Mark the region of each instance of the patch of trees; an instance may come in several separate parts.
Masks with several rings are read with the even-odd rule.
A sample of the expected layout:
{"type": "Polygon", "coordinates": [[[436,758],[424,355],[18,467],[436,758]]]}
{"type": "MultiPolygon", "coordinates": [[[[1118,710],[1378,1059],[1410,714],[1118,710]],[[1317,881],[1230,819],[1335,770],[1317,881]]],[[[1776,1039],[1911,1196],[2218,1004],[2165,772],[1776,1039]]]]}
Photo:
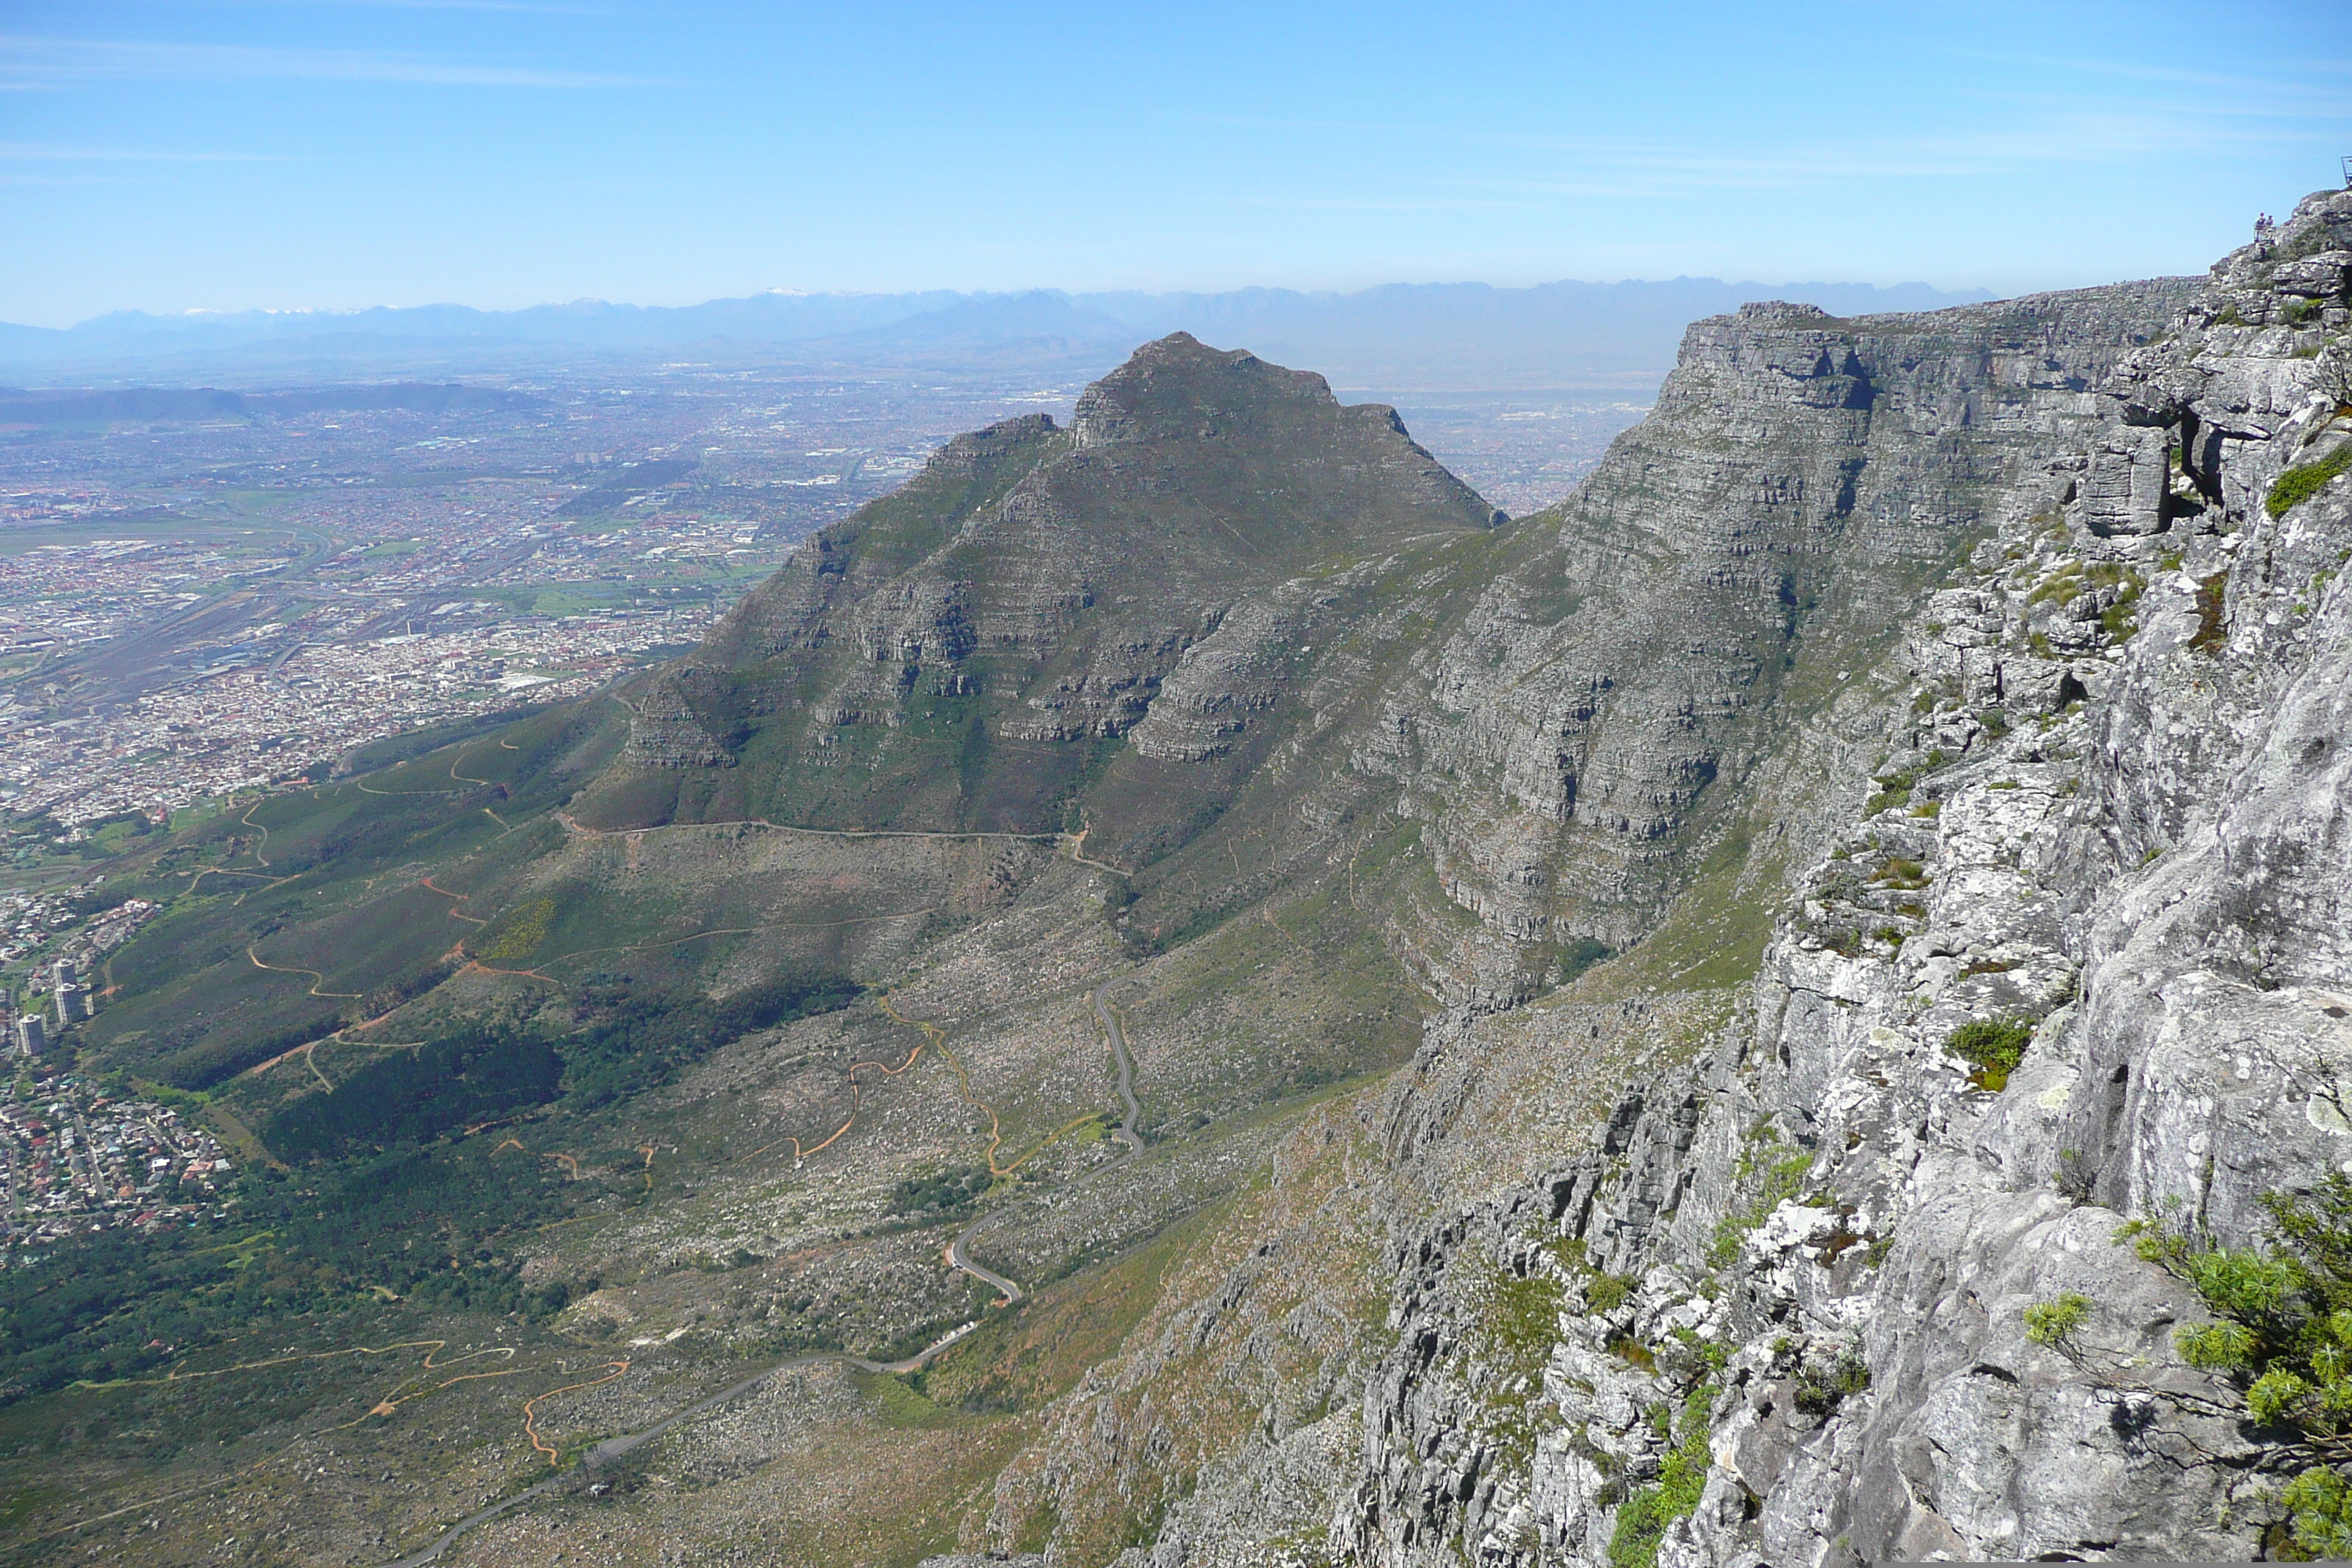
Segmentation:
{"type": "Polygon", "coordinates": [[[160,1059],[153,1069],[156,1079],[173,1088],[194,1091],[207,1090],[261,1063],[331,1034],[342,1020],[330,1013],[275,1032],[238,1038],[215,1038],[189,1046],[160,1059]]]}
{"type": "Polygon", "coordinates": [[[289,1173],[255,1168],[243,1173],[234,1218],[134,1232],[117,1230],[55,1245],[40,1262],[0,1273],[0,1405],[71,1383],[152,1376],[224,1338],[252,1337],[257,1325],[285,1321],[292,1332],[337,1340],[339,1317],[385,1310],[388,1293],[398,1310],[422,1313],[464,1310],[549,1317],[569,1300],[564,1285],[526,1289],[499,1243],[505,1235],[555,1218],[566,1205],[561,1173],[541,1160],[459,1157],[453,1150],[412,1148],[289,1173]]]}
{"type": "Polygon", "coordinates": [[[278,1157],[289,1163],[346,1157],[364,1152],[428,1142],[446,1132],[561,1099],[574,1110],[594,1109],[665,1083],[681,1068],[750,1032],[845,1005],[858,994],[855,984],[835,971],[796,969],[722,999],[666,991],[633,992],[625,982],[583,987],[578,999],[584,1026],[568,1037],[504,1027],[467,1028],[408,1053],[389,1053],[364,1067],[332,1092],[309,1095],[289,1104],[268,1121],[262,1139],[278,1157]]]}
{"type": "Polygon", "coordinates": [[[894,1214],[919,1215],[958,1210],[970,1204],[988,1189],[992,1178],[982,1166],[953,1166],[929,1173],[908,1177],[894,1184],[887,1201],[887,1211],[894,1214]]]}
{"type": "Polygon", "coordinates": [[[624,982],[583,989],[581,997],[586,1026],[563,1044],[562,1089],[567,1103],[577,1109],[593,1109],[666,1082],[680,1068],[747,1034],[789,1021],[845,1007],[858,994],[856,984],[838,972],[803,966],[717,1001],[693,994],[633,990],[624,982]]]}
{"type": "Polygon", "coordinates": [[[308,1095],[286,1106],[268,1121],[263,1139],[279,1158],[290,1162],[344,1156],[362,1150],[420,1143],[464,1124],[496,1119],[511,1110],[552,1100],[563,1074],[563,1063],[545,1037],[509,1029],[472,1030],[430,1043],[414,1053],[389,1053],[362,1068],[332,1092],[308,1095]]]}

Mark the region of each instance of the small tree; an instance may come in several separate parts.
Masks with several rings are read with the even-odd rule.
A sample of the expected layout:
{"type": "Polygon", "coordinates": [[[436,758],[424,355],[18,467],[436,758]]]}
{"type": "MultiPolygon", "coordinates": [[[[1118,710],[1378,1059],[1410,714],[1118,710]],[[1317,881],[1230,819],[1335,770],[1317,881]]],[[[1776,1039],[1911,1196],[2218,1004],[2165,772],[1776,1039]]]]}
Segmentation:
{"type": "Polygon", "coordinates": [[[2049,1302],[2037,1302],[2025,1307],[2023,1313],[2028,1341],[2054,1348],[2066,1348],[2074,1333],[2088,1321],[2094,1303],[2078,1292],[2067,1291],[2049,1302]]]}
{"type": "Polygon", "coordinates": [[[2272,1245],[2240,1249],[2212,1246],[2201,1232],[2168,1217],[2131,1222],[2118,1234],[2141,1254],[2187,1281],[2216,1316],[2213,1321],[2176,1331],[2176,1347],[2192,1366],[2233,1374],[2252,1421],[2284,1436],[2277,1458],[2296,1474],[2283,1494],[2297,1544],[2321,1558],[2352,1556],[2352,1179],[2332,1171],[2308,1196],[2273,1193],[2262,1199],[2273,1225],[2272,1245]]]}

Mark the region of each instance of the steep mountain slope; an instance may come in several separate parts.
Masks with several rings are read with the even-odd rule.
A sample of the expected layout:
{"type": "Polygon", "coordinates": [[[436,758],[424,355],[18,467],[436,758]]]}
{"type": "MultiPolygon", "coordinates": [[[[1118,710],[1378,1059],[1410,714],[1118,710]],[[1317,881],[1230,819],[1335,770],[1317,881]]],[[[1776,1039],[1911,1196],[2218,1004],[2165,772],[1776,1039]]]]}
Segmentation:
{"type": "Polygon", "coordinates": [[[1995,522],[2005,499],[2042,482],[2048,445],[2077,437],[2096,417],[2087,387],[2158,325],[2186,290],[2159,283],[2046,297],[1925,315],[1838,322],[1808,307],[1758,305],[1694,327],[1652,417],[1617,442],[1598,471],[1569,501],[1522,524],[1519,546],[1395,712],[1407,814],[1427,820],[1437,868],[1451,898],[1520,941],[1587,937],[1622,947],[1645,933],[1706,850],[1730,836],[1782,866],[1814,853],[1813,832],[1779,800],[1759,815],[1757,771],[1783,757],[1790,731],[1826,708],[1889,643],[1906,613],[1995,522]]]}
{"type": "MultiPolygon", "coordinates": [[[[1833,849],[1862,910],[1828,938],[1846,950],[1901,940],[1927,922],[1909,856],[1935,822],[1905,816],[1860,850],[1842,846],[1873,775],[1926,769],[2099,688],[2128,626],[2102,617],[2124,579],[2112,556],[2158,552],[2186,501],[2159,478],[2129,510],[2130,465],[2147,447],[2098,391],[2200,291],[2182,279],[1905,318],[1843,322],[1778,306],[1695,325],[1659,409],[1561,509],[1514,526],[1475,604],[1385,694],[1383,721],[1350,735],[1355,770],[1399,779],[1398,816],[1423,826],[1449,907],[1482,916],[1470,925],[1383,910],[1451,1002],[1409,1068],[1360,1110],[1381,1161],[1327,1204],[1323,1227],[1392,1235],[1397,1295],[1388,1331],[1337,1286],[1305,1305],[1269,1293],[1293,1274],[1236,1271],[1172,1315],[1202,1314],[1235,1348],[1220,1377],[1263,1379],[1258,1337],[1318,1313],[1360,1325],[1319,1355],[1316,1379],[1265,1395],[1265,1421],[1213,1465],[1177,1477],[1151,1458],[1204,1418],[1150,1375],[1177,1347],[1144,1341],[1066,1410],[1036,1468],[1010,1469],[998,1499],[1005,1542],[1037,1508],[1082,1520],[1104,1495],[1162,1495],[1172,1507],[1153,1562],[1256,1562],[1275,1509],[1300,1561],[1608,1560],[1618,1505],[1656,1469],[1653,1409],[1676,1403],[1676,1342],[1640,1290],[1620,1297],[1618,1317],[1552,1321],[1597,1265],[1640,1273],[1641,1254],[1612,1251],[1612,1203],[1638,1226],[1680,1215],[1700,1258],[1722,1248],[1717,1222],[1747,1215],[1773,1170],[1756,1121],[1711,1080],[1664,1084],[1612,1111],[1618,1087],[1661,1054],[1675,1060],[1759,1027],[1756,973],[1780,909],[1833,849]],[[2039,539],[2069,507],[2097,562],[2048,575],[2089,593],[2042,594],[2013,657],[1991,658],[1973,585],[2011,534],[2039,539]],[[1603,1402],[1629,1433],[1630,1468],[1603,1453],[1574,1491],[1553,1473],[1601,1424],[1562,1418],[1598,1360],[1638,1384],[1603,1402]],[[1684,1196],[1694,1122],[1708,1108],[1735,1135],[1704,1205],[1684,1196]],[[1513,1006],[1562,969],[1577,931],[1628,949],[1565,987],[1513,1006]],[[1606,1123],[1607,1150],[1590,1168],[1515,1188],[1606,1123]],[[1906,659],[1957,683],[1919,700],[1906,659]],[[1569,1366],[1555,1347],[1594,1337],[1591,1356],[1569,1366]]],[[[1328,1240],[1277,1229],[1263,1240],[1317,1273],[1328,1240]]],[[[2014,996],[2052,978],[2018,962],[2014,996]]]]}
{"type": "MultiPolygon", "coordinates": [[[[816,539],[777,577],[740,603],[698,653],[632,700],[640,713],[626,757],[635,769],[589,797],[582,815],[609,826],[781,813],[809,824],[1050,831],[1065,825],[1061,804],[1132,730],[1135,745],[1118,777],[1147,784],[1156,763],[1213,763],[1230,780],[1264,756],[1270,699],[1252,688],[1179,678],[1219,662],[1186,654],[1215,635],[1237,601],[1294,577],[1501,521],[1412,441],[1388,408],[1339,405],[1321,378],[1209,350],[1182,333],[1148,346],[1083,395],[1068,432],[1036,416],[952,442],[905,490],[816,539]]],[[[1153,790],[1130,788],[1118,837],[1148,831],[1135,814],[1153,790]]]]}
{"type": "MultiPolygon", "coordinates": [[[[432,1479],[397,1501],[327,1479],[239,1501],[291,1540],[327,1497],[345,1533],[304,1535],[308,1560],[366,1561],[364,1531],[411,1551],[461,1511],[435,1502],[548,1473],[536,1433],[562,1423],[572,1445],[648,1426],[795,1348],[837,1345],[876,1361],[968,1329],[902,1379],[809,1358],[463,1537],[445,1562],[906,1561],[948,1549],[1063,1565],[1843,1563],[1886,1556],[2244,1556],[2292,1547],[2284,1479],[2311,1458],[2248,1417],[2244,1375],[2189,1362],[2171,1331],[2213,1315],[2187,1260],[2261,1237],[2267,1194],[2305,1192],[2346,1161],[2347,689],[2352,195],[2328,195],[2212,275],[1850,321],[1772,304],[1694,324],[1657,409],[1561,507],[1503,525],[1379,409],[1341,407],[1318,379],[1172,337],[1090,390],[1069,429],[1022,419],[956,441],[906,489],[822,537],[683,662],[590,706],[247,815],[273,834],[249,904],[193,899],[131,952],[116,1016],[146,1027],[247,993],[309,1016],[364,968],[460,947],[383,1019],[293,1057],[329,1075],[456,1019],[488,1018],[572,1046],[631,984],[706,1008],[819,962],[863,984],[866,1001],[721,1042],[623,1098],[450,1131],[448,1156],[569,1161],[563,1222],[499,1242],[532,1288],[568,1289],[533,1426],[474,1384],[461,1460],[399,1448],[435,1405],[336,1438],[432,1479]],[[2114,1236],[2137,1217],[2179,1244],[2151,1259],[2114,1236]]],[[[290,1096],[265,1062],[217,1100],[258,1121],[290,1096]]]]}
{"type": "Polygon", "coordinates": [[[2346,1156],[2337,1081],[2352,1051],[2343,917],[2347,783],[2339,756],[2352,614],[2337,578],[2352,533],[2341,481],[2352,394],[2344,374],[2352,195],[2309,199],[2271,247],[2238,252],[2150,346],[2129,354],[2043,438],[2034,482],[1987,499],[1997,525],[1837,714],[1850,735],[1883,735],[1882,793],[1834,826],[1731,1020],[1689,1065],[1656,1072],[1621,1099],[1590,1154],[1442,1223],[1400,1250],[1399,1346],[1375,1373],[1364,1415],[1361,1491],[1335,1487],[1334,1539],[1360,1562],[1817,1563],[1892,1556],[2248,1558],[2293,1543],[2284,1483],[2315,1458],[2247,1410],[2244,1376],[2193,1362],[2172,1331],[2216,1317],[2182,1259],[2272,1235],[2263,1194],[2310,1193],[2346,1156]],[[1970,1071],[1969,1043],[2013,1019],[2022,1064],[1970,1071]],[[2136,1216],[2184,1238],[2170,1268],[2117,1235],[2136,1216]],[[1533,1335],[1498,1344],[1512,1294],[1541,1302],[1533,1335]]]}

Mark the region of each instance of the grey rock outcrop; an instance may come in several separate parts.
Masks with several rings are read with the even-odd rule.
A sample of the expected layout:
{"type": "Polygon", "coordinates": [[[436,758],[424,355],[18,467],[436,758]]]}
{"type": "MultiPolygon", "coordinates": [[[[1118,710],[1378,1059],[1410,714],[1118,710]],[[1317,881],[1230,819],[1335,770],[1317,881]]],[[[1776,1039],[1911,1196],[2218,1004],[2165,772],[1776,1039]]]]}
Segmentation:
{"type": "Polygon", "coordinates": [[[1570,500],[1518,526],[1525,538],[1455,634],[1431,656],[1423,691],[1398,700],[1392,723],[1410,743],[1402,755],[1362,763],[1395,769],[1408,815],[1423,817],[1441,878],[1452,898],[1519,940],[1637,941],[1719,837],[1783,736],[1882,654],[1889,629],[2010,508],[2054,506],[2070,488],[2095,531],[2110,510],[2126,521],[2116,531],[2154,532],[2162,488],[2163,435],[2126,428],[2094,388],[2195,294],[2192,281],[2165,280],[1908,317],[1838,321],[1810,307],[1764,304],[1694,325],[1650,419],[1623,437],[1570,500]],[[2059,455],[2091,462],[2095,485],[2049,471],[2059,455]]]}
{"type": "MultiPolygon", "coordinates": [[[[1360,1480],[1335,1501],[1334,1548],[1366,1564],[1601,1563],[1645,1527],[1627,1510],[1671,1466],[1683,1487],[1648,1548],[1660,1564],[1823,1563],[1891,1557],[2256,1557],[2279,1517],[2274,1453],[2227,1380],[2183,1363],[2171,1331],[2206,1315],[2193,1290],[2115,1239],[2126,1217],[2180,1215],[2230,1246],[2261,1238],[2263,1193],[2302,1191],[2352,1158],[2343,1093],[2352,1068],[2352,603],[2339,575],[2352,549],[2352,495],[2342,479],[2273,516],[2264,500],[2284,472],[2352,442],[2352,410],[2316,390],[2347,319],[2341,237],[2352,225],[2352,194],[2305,201],[2269,250],[2238,252],[2193,297],[2168,286],[2084,301],[2094,318],[2168,305],[2157,342],[2025,369],[1926,321],[1885,369],[1893,331],[1843,333],[1786,311],[1695,328],[1685,364],[1738,362],[1756,392],[1710,391],[1733,432],[1780,394],[1800,426],[1834,420],[1900,377],[1945,399],[1873,465],[1910,463],[1929,496],[1969,494],[1990,536],[1948,567],[1915,546],[1920,590],[1873,672],[1885,695],[1839,721],[1880,737],[1868,815],[1848,805],[1790,899],[1743,1004],[1685,1066],[1663,1061],[1625,1096],[1588,1153],[1399,1244],[1398,1348],[1370,1380],[1360,1480]],[[1499,1276],[1549,1291],[1559,1304],[1533,1444],[1513,1459],[1508,1370],[1478,1351],[1499,1276]],[[1946,1047],[1962,1023],[2032,1020],[2025,1058],[1995,1093],[1946,1047]],[[2029,1339],[2022,1309],[2070,1291],[2092,1304],[2080,1331],[2057,1346],[2029,1339]],[[1970,374],[2047,380],[1987,420],[1970,374]],[[1702,1410],[1663,1418],[1696,1389],[1702,1410]]],[[[1643,765],[1649,824],[1677,810],[1670,768],[1738,731],[1699,705],[1643,765]]],[[[1805,479],[1848,461],[1824,439],[1805,479]]],[[[1858,456],[1872,437],[1856,421],[1838,437],[1858,456]]]]}
{"type": "MultiPolygon", "coordinates": [[[[781,572],[737,605],[693,655],[646,678],[627,694],[635,717],[623,763],[590,794],[583,817],[610,826],[761,815],[806,824],[1053,829],[1101,760],[1094,746],[1138,731],[1134,756],[1149,763],[1223,767],[1198,791],[1222,794],[1272,742],[1266,715],[1294,695],[1312,667],[1296,633],[1304,583],[1418,543],[1490,530],[1504,519],[1415,444],[1390,407],[1340,405],[1323,379],[1176,335],[1151,343],[1083,394],[1066,431],[1043,415],[1012,420],[948,443],[908,485],[812,539],[781,572]],[[734,778],[704,776],[741,759],[757,763],[734,778]]],[[[1133,821],[1135,796],[1168,791],[1149,773],[1128,783],[1129,810],[1092,810],[1108,836],[1133,821]]]]}

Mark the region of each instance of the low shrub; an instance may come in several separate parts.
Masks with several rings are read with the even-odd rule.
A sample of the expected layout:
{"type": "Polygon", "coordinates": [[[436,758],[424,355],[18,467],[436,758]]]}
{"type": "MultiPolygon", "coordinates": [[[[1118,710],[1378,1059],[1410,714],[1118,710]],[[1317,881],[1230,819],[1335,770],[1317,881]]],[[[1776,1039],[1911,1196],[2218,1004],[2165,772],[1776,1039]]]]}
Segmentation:
{"type": "Polygon", "coordinates": [[[2029,1304],[2022,1312],[2028,1340],[2034,1343],[2062,1348],[2088,1319],[2094,1304],[2089,1298],[2069,1290],[2050,1301],[2029,1304]]]}
{"type": "Polygon", "coordinates": [[[2287,510],[2319,493],[2328,483],[2352,467],[2352,443],[2346,443],[2315,461],[2285,469],[2271,486],[2264,500],[2265,510],[2273,519],[2282,517],[2287,510]]]}
{"type": "Polygon", "coordinates": [[[1972,1021],[1955,1029],[1946,1041],[1945,1049],[1975,1067],[1969,1080],[1990,1092],[2001,1092],[2032,1039],[2034,1021],[2019,1017],[1972,1021]]]}
{"type": "Polygon", "coordinates": [[[2280,1495],[2291,1520],[2293,1551],[2268,1553],[2335,1559],[2352,1555],[2352,1179],[2331,1171],[2308,1195],[2272,1192],[2262,1200],[2273,1226],[2270,1245],[2245,1248],[2221,1247],[2172,1214],[2129,1223],[2117,1233],[2142,1256],[2189,1283],[2216,1320],[2176,1330],[2175,1345],[2190,1365],[2232,1374],[2254,1424],[2292,1438],[2276,1444],[2276,1468],[2298,1472],[2280,1495]]]}
{"type": "Polygon", "coordinates": [[[1872,1379],[1866,1363],[1849,1351],[1827,1367],[1807,1367],[1798,1378],[1793,1399],[1798,1411],[1822,1418],[1834,1412],[1845,1398],[1867,1389],[1872,1379]]]}
{"type": "Polygon", "coordinates": [[[1637,1489],[1621,1507],[1607,1551],[1612,1568],[1654,1568],[1666,1526],[1696,1511],[1712,1463],[1708,1436],[1708,1412],[1716,1391],[1710,1384],[1691,1394],[1682,1412],[1682,1442],[1664,1456],[1656,1484],[1637,1489]]]}
{"type": "Polygon", "coordinates": [[[1584,1291],[1588,1310],[1596,1314],[1606,1314],[1618,1309],[1631,1297],[1638,1282],[1628,1277],[1602,1274],[1585,1281],[1584,1291]]]}

